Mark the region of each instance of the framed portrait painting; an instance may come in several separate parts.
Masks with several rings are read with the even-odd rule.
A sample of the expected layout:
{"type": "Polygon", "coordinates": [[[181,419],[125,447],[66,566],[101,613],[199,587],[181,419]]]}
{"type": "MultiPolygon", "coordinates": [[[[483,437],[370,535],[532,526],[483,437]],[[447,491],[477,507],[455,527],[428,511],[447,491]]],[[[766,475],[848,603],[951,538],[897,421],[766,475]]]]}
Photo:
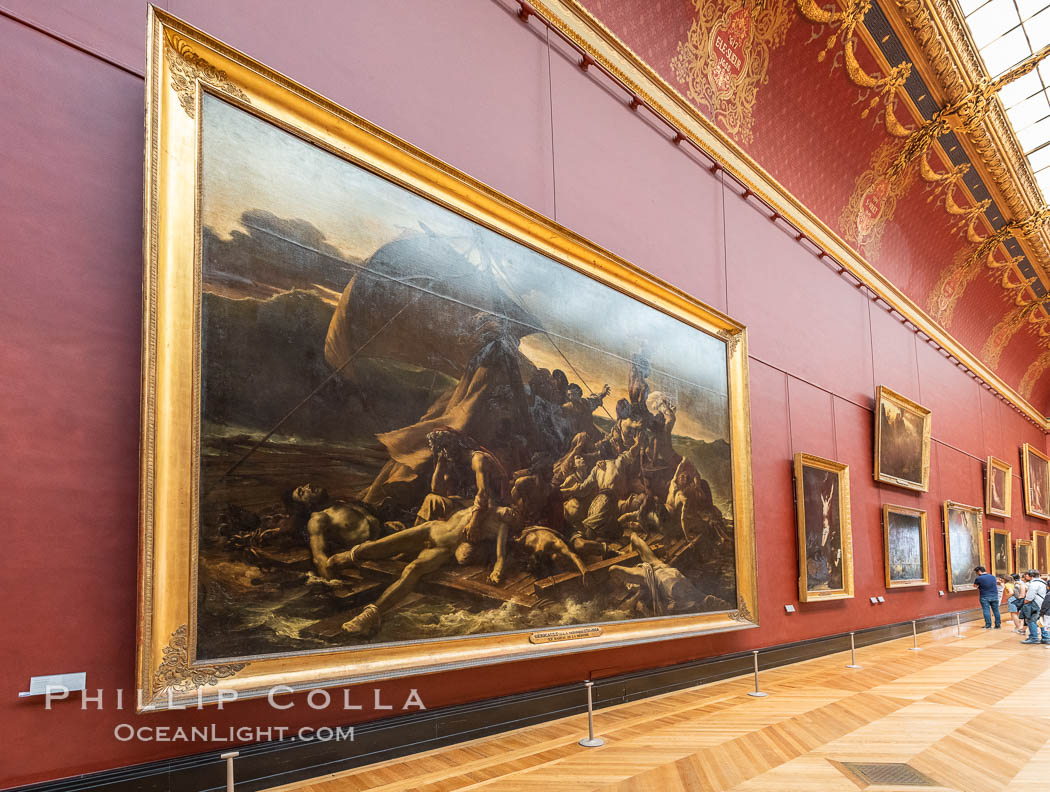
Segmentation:
{"type": "Polygon", "coordinates": [[[740,324],[574,233],[152,6],[148,51],[138,681],[146,711],[217,699],[220,688],[255,697],[277,684],[300,690],[757,627],[746,330],[740,324]]]}
{"type": "Polygon", "coordinates": [[[929,576],[926,511],[885,504],[883,508],[885,582],[887,588],[895,588],[928,585],[929,576]]]}
{"type": "Polygon", "coordinates": [[[1025,511],[1028,515],[1050,521],[1050,458],[1044,453],[1032,445],[1025,443],[1022,448],[1022,463],[1024,490],[1025,511]]]}
{"type": "Polygon", "coordinates": [[[794,458],[799,558],[799,597],[802,602],[854,597],[849,478],[849,465],[798,452],[794,458]]]}
{"type": "Polygon", "coordinates": [[[1021,574],[1031,569],[1036,569],[1034,562],[1033,544],[1031,540],[1016,540],[1015,545],[1015,551],[1016,569],[1021,574]]]}
{"type": "Polygon", "coordinates": [[[1011,517],[1012,477],[1012,466],[990,455],[986,460],[985,471],[985,510],[987,514],[1002,517],[1011,517]]]}
{"type": "Polygon", "coordinates": [[[992,529],[989,531],[990,537],[990,571],[995,575],[1009,575],[1013,573],[1013,555],[1011,551],[1011,536],[1009,531],[1002,529],[992,529]]]}
{"type": "Polygon", "coordinates": [[[931,411],[884,386],[878,386],[875,401],[875,445],[874,476],[877,481],[924,492],[929,490],[931,419],[931,411]]]}
{"type": "Polygon", "coordinates": [[[945,532],[946,565],[949,590],[954,592],[973,589],[974,569],[979,565],[986,566],[982,518],[982,512],[980,508],[946,500],[943,507],[943,520],[945,532]]]}
{"type": "Polygon", "coordinates": [[[1034,568],[1042,572],[1050,571],[1050,532],[1034,530],[1032,539],[1033,545],[1033,556],[1034,568]]]}

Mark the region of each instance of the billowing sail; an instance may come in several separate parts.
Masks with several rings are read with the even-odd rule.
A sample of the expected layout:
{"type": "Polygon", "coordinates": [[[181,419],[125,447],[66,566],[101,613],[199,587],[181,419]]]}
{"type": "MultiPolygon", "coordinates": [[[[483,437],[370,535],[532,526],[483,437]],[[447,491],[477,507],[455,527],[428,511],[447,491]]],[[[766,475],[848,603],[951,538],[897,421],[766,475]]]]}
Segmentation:
{"type": "Polygon", "coordinates": [[[476,263],[439,236],[424,232],[404,236],[377,249],[343,291],[327,332],[324,357],[330,366],[348,376],[353,357],[386,358],[432,369],[459,379],[476,351],[470,341],[480,321],[493,314],[506,320],[506,332],[516,339],[536,331],[539,322],[504,291],[493,272],[490,258],[475,253],[476,263]]]}

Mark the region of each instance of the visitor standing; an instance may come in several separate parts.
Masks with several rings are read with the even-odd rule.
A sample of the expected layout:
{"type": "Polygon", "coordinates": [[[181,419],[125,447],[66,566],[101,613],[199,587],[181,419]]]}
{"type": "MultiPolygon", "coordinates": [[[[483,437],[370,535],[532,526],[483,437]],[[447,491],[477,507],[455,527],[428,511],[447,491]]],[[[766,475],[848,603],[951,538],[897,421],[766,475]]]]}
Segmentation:
{"type": "Polygon", "coordinates": [[[1038,623],[1040,615],[1040,610],[1047,593],[1047,584],[1040,578],[1038,570],[1028,570],[1023,576],[1027,586],[1024,603],[1020,611],[1021,618],[1027,623],[1029,635],[1022,643],[1029,644],[1050,643],[1050,630],[1042,628],[1041,635],[1038,623]]]}
{"type": "Polygon", "coordinates": [[[1026,591],[1026,585],[1019,574],[1015,573],[1012,576],[1012,588],[1007,601],[1008,609],[1015,631],[1020,634],[1026,633],[1026,628],[1019,615],[1020,608],[1023,604],[1026,591]]]}
{"type": "Polygon", "coordinates": [[[992,614],[994,611],[994,625],[996,629],[1001,628],[1001,621],[999,603],[999,591],[996,577],[988,573],[985,567],[977,566],[974,571],[977,575],[973,583],[978,589],[980,603],[985,621],[984,629],[992,629],[992,614]]]}

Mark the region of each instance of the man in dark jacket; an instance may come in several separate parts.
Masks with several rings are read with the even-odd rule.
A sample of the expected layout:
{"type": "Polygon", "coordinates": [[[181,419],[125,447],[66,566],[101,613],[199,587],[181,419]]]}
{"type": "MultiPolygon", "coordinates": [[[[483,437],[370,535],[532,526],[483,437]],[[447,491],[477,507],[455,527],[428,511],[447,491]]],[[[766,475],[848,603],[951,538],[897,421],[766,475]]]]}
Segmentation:
{"type": "Polygon", "coordinates": [[[979,593],[979,598],[985,622],[984,629],[992,629],[992,614],[994,613],[995,629],[1001,629],[1001,621],[998,590],[996,577],[988,572],[984,566],[977,566],[974,571],[977,575],[974,581],[979,593]]]}

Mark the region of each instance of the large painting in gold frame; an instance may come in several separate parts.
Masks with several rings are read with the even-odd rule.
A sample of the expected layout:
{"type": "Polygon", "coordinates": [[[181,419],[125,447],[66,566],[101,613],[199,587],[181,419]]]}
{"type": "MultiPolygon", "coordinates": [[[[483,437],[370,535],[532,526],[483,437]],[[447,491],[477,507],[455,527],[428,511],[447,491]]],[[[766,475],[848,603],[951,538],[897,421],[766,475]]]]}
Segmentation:
{"type": "Polygon", "coordinates": [[[943,520],[945,535],[945,550],[948,586],[950,591],[963,591],[973,589],[974,569],[978,566],[986,566],[982,512],[980,508],[946,500],[943,506],[943,520]]]}
{"type": "Polygon", "coordinates": [[[990,545],[990,570],[992,574],[1007,576],[1013,574],[1013,554],[1011,550],[1011,537],[1010,532],[1004,529],[991,529],[989,533],[990,545]]]}
{"type": "MultiPolygon", "coordinates": [[[[144,711],[216,700],[221,688],[256,697],[277,684],[300,690],[749,628],[758,624],[750,453],[746,331],[742,326],[638,268],[163,12],[150,8],[148,41],[140,575],[137,676],[144,711]],[[210,259],[237,235],[208,233],[200,219],[216,205],[202,185],[212,178],[204,153],[214,149],[211,119],[221,116],[261,129],[292,146],[310,146],[339,168],[352,167],[470,230],[456,242],[470,247],[479,238],[531,261],[541,259],[554,279],[569,279],[586,291],[601,287],[605,299],[659,326],[672,326],[705,348],[715,344],[723,369],[724,499],[689,461],[697,448],[717,441],[690,435],[691,412],[683,398],[657,397],[651,358],[641,352],[623,360],[631,383],[616,383],[630,408],[664,426],[671,446],[659,451],[655,436],[627,425],[641,414],[617,416],[603,435],[621,427],[620,441],[635,461],[674,458],[673,470],[664,463],[670,506],[662,514],[641,497],[636,512],[627,512],[621,552],[585,559],[591,580],[608,587],[621,568],[632,617],[586,620],[425,639],[368,641],[306,650],[212,644],[206,655],[200,627],[210,616],[200,597],[216,584],[257,588],[258,572],[230,562],[201,559],[217,541],[311,577],[311,585],[340,585],[346,613],[313,623],[318,635],[356,621],[374,629],[361,605],[415,573],[386,551],[372,547],[405,529],[403,554],[434,547],[415,539],[414,526],[363,511],[359,502],[321,503],[323,490],[298,474],[281,500],[270,494],[261,512],[231,502],[211,526],[200,505],[216,491],[207,443],[223,441],[233,453],[216,478],[245,477],[245,459],[290,430],[283,416],[261,435],[232,430],[224,440],[201,417],[217,380],[236,388],[238,379],[211,360],[201,338],[225,338],[212,323],[216,293],[268,303],[282,291],[275,275],[260,293],[244,294],[242,269],[208,292],[210,259]],[[644,560],[671,567],[701,539],[727,547],[732,601],[697,597],[690,613],[654,592],[648,601],[630,574],[644,560]],[[369,538],[342,554],[330,552],[332,525],[348,536],[365,531],[369,538]],[[705,514],[703,533],[672,517],[698,508],[705,514]],[[386,578],[386,583],[341,579],[341,573],[358,569],[386,578]],[[306,546],[258,546],[281,534],[294,545],[297,530],[306,546]],[[296,528],[294,509],[319,507],[296,528]],[[683,432],[693,439],[681,455],[683,432]]],[[[440,445],[464,453],[478,489],[458,537],[486,536],[486,524],[499,525],[489,536],[498,561],[470,586],[482,592],[507,586],[513,562],[499,570],[500,546],[526,507],[527,487],[520,491],[518,517],[504,515],[497,474],[498,450],[470,444],[458,428],[458,440],[440,445]]],[[[346,258],[298,214],[249,213],[225,196],[239,234],[259,228],[299,251],[288,256],[299,264],[319,257],[343,267],[346,258]]],[[[325,345],[310,354],[328,361],[354,358],[354,333],[330,323],[325,345]]],[[[526,554],[552,552],[559,537],[517,529],[515,536],[526,554]]],[[[445,228],[418,221],[410,230],[419,248],[438,245],[445,228]]],[[[318,295],[336,312],[347,295],[320,283],[290,290],[318,295]]],[[[571,564],[529,584],[528,594],[576,575],[571,564]]],[[[530,394],[567,388],[550,372],[529,380],[530,394]]],[[[507,342],[506,326],[532,319],[498,313],[499,339],[483,348],[490,351],[507,342]]],[[[423,524],[454,522],[439,510],[454,496],[435,498],[423,524]]],[[[547,476],[542,455],[532,454],[520,478],[547,476]]],[[[588,396],[567,391],[569,402],[601,403],[603,388],[588,396]]],[[[316,302],[297,294],[298,306],[282,306],[296,317],[316,302]]],[[[468,540],[456,545],[455,561],[467,564],[471,548],[468,540]]],[[[459,254],[475,268],[488,258],[472,249],[459,254]]],[[[418,334],[414,343],[440,353],[435,337],[418,334]]],[[[427,433],[428,451],[436,461],[444,454],[427,433]]],[[[425,270],[413,275],[431,287],[433,276],[425,270]]],[[[416,376],[419,366],[398,369],[407,379],[416,376]]],[[[652,340],[653,358],[667,337],[652,340]]],[[[560,549],[563,559],[580,555],[560,549]]]]}
{"type": "Polygon", "coordinates": [[[924,492],[929,490],[931,434],[931,411],[924,407],[880,384],[877,389],[875,401],[875,439],[874,476],[876,481],[924,492]]]}
{"type": "Polygon", "coordinates": [[[1022,448],[1022,464],[1025,511],[1028,515],[1050,521],[1050,457],[1031,444],[1025,443],[1022,448]]]}
{"type": "Polygon", "coordinates": [[[854,597],[854,582],[850,502],[849,467],[845,464],[804,453],[797,453],[794,458],[799,565],[799,600],[803,602],[850,598],[854,597]]]}
{"type": "Polygon", "coordinates": [[[1042,572],[1050,571],[1050,532],[1037,530],[1033,530],[1032,534],[1033,550],[1033,563],[1035,568],[1042,572]]]}
{"type": "Polygon", "coordinates": [[[1016,568],[1019,574],[1023,574],[1029,570],[1034,568],[1034,561],[1033,544],[1032,540],[1023,540],[1019,539],[1015,541],[1015,562],[1016,568]]]}
{"type": "Polygon", "coordinates": [[[986,460],[985,469],[985,510],[987,514],[1007,518],[1011,516],[1012,485],[1012,466],[993,456],[989,456],[986,460]]]}
{"type": "Polygon", "coordinates": [[[885,585],[886,589],[929,585],[929,562],[926,511],[888,504],[883,505],[885,585]]]}

